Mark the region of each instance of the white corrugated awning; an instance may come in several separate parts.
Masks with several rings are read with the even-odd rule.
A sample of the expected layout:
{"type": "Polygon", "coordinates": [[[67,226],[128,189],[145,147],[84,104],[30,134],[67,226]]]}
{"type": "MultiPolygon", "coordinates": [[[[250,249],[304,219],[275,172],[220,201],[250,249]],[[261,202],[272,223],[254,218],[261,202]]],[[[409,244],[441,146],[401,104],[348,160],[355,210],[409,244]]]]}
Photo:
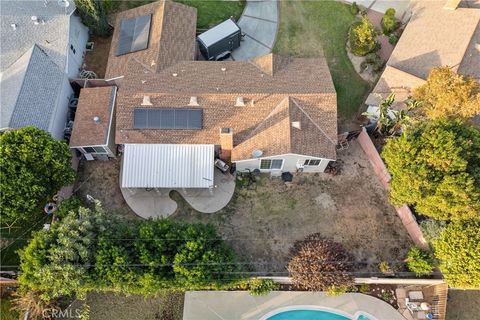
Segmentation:
{"type": "Polygon", "coordinates": [[[213,187],[214,181],[214,145],[167,144],[125,144],[124,149],[121,180],[121,184],[122,188],[209,188],[213,187]]]}

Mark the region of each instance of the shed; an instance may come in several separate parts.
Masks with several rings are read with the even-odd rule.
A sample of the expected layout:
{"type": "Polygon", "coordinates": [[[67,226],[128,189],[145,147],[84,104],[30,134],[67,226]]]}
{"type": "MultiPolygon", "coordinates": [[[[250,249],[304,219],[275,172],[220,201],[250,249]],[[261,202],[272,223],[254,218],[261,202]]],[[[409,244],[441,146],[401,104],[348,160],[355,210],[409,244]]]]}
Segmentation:
{"type": "Polygon", "coordinates": [[[124,144],[124,151],[121,178],[121,188],[213,188],[214,184],[214,144],[124,144]]]}
{"type": "Polygon", "coordinates": [[[219,60],[226,57],[234,50],[240,46],[240,42],[242,37],[240,27],[231,19],[229,19],[199,35],[197,39],[199,45],[199,49],[203,56],[208,60],[219,60]]]}
{"type": "Polygon", "coordinates": [[[78,150],[88,160],[92,160],[96,159],[105,160],[115,156],[116,146],[112,132],[114,125],[114,112],[117,89],[116,85],[106,87],[82,88],[80,92],[72,134],[70,140],[70,148],[78,150]]]}

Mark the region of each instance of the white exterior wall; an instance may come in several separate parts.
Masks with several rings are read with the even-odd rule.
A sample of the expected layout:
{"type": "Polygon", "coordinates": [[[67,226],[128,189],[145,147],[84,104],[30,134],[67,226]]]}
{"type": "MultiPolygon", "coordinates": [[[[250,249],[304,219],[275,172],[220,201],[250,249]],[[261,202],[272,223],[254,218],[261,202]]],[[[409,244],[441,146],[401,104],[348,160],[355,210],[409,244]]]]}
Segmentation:
{"type": "Polygon", "coordinates": [[[295,154],[286,154],[284,155],[279,155],[267,157],[262,157],[257,159],[253,159],[238,161],[235,162],[237,171],[245,171],[248,169],[252,171],[259,168],[261,172],[269,172],[273,171],[288,172],[297,172],[297,164],[302,165],[306,159],[316,159],[321,160],[320,165],[316,166],[305,166],[302,172],[323,172],[328,164],[332,160],[295,154]],[[283,167],[279,170],[268,170],[260,169],[260,159],[283,159],[283,167]]]}
{"type": "Polygon", "coordinates": [[[65,126],[67,118],[68,107],[70,98],[73,93],[73,90],[69,82],[68,78],[66,74],[64,74],[64,78],[62,84],[62,88],[56,102],[55,111],[54,115],[51,119],[51,122],[49,127],[49,131],[55,139],[59,140],[63,140],[63,133],[65,126]]]}
{"type": "Polygon", "coordinates": [[[84,57],[86,52],[86,44],[89,38],[88,29],[87,27],[83,25],[79,17],[73,14],[70,17],[69,40],[68,46],[66,49],[68,53],[67,58],[67,62],[66,71],[69,78],[77,78],[80,70],[83,64],[84,57]],[[75,53],[72,51],[71,46],[75,49],[75,53]]]}

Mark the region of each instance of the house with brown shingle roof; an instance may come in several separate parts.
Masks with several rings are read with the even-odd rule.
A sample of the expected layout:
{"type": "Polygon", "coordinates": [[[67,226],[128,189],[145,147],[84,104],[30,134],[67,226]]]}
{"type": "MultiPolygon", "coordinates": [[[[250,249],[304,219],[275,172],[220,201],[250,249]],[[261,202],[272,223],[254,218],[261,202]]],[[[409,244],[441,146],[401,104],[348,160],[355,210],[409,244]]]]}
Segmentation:
{"type": "MultiPolygon", "coordinates": [[[[196,10],[167,0],[144,6],[123,12],[117,16],[107,69],[107,77],[122,78],[116,98],[115,115],[115,141],[123,152],[121,180],[121,188],[214,188],[214,161],[219,158],[237,165],[235,169],[277,173],[289,171],[323,172],[329,162],[336,159],[337,131],[337,103],[335,90],[325,58],[288,58],[270,53],[250,61],[194,61],[196,10]],[[147,43],[146,47],[124,38],[129,26],[147,43]],[[148,39],[142,37],[142,31],[149,29],[148,39]]],[[[93,126],[90,113],[86,118],[89,126],[93,126]]]]}
{"type": "Polygon", "coordinates": [[[395,92],[397,102],[396,107],[402,108],[406,99],[411,95],[413,89],[423,84],[433,68],[447,65],[457,72],[480,79],[480,7],[472,6],[465,1],[456,1],[434,0],[430,1],[416,0],[411,3],[412,16],[386,65],[386,67],[374,89],[367,99],[366,104],[374,107],[384,98],[395,92]]]}

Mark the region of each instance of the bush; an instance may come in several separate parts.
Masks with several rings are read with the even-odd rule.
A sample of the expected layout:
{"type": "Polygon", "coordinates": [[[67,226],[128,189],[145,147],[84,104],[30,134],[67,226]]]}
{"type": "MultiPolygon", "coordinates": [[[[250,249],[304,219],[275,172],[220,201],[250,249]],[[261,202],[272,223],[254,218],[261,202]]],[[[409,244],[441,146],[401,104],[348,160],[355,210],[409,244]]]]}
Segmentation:
{"type": "Polygon", "coordinates": [[[352,53],[358,56],[364,56],[369,53],[375,50],[377,46],[376,37],[376,32],[374,27],[369,20],[367,16],[363,16],[361,22],[355,22],[351,27],[349,31],[349,42],[352,53]]]}
{"type": "Polygon", "coordinates": [[[341,287],[333,286],[329,288],[328,288],[326,292],[326,295],[329,296],[339,296],[348,292],[349,288],[350,287],[341,287]]]}
{"type": "Polygon", "coordinates": [[[388,262],[384,261],[383,261],[379,263],[378,267],[380,272],[381,272],[385,274],[393,274],[394,272],[392,268],[391,267],[388,262]]]}
{"type": "Polygon", "coordinates": [[[358,291],[361,293],[366,294],[370,292],[370,288],[369,284],[363,283],[365,284],[361,284],[358,291]]]}
{"type": "Polygon", "coordinates": [[[350,11],[353,15],[357,15],[359,13],[360,9],[357,4],[356,2],[353,2],[350,7],[350,11]]]}
{"type": "Polygon", "coordinates": [[[254,278],[253,278],[248,281],[248,289],[251,295],[254,296],[260,296],[265,295],[280,288],[279,284],[274,281],[270,279],[254,278]]]}
{"type": "Polygon", "coordinates": [[[80,199],[74,196],[73,197],[63,200],[59,205],[55,214],[57,217],[62,218],[66,216],[71,212],[78,212],[79,209],[81,205],[81,203],[80,199]]]}
{"type": "Polygon", "coordinates": [[[385,63],[377,53],[370,53],[365,56],[365,62],[372,67],[372,71],[376,73],[380,72],[382,69],[385,63]]]}
{"type": "Polygon", "coordinates": [[[397,138],[388,140],[383,150],[382,155],[392,176],[390,198],[394,205],[408,204],[414,206],[416,211],[421,214],[437,220],[463,220],[480,218],[480,132],[474,127],[459,120],[437,120],[435,121],[423,122],[408,128],[403,135],[397,138]]]}
{"type": "Polygon", "coordinates": [[[391,8],[389,8],[385,13],[382,19],[381,24],[383,32],[385,35],[389,35],[394,31],[396,30],[397,26],[397,21],[395,17],[395,13],[396,13],[395,9],[391,8]]]}
{"type": "Polygon", "coordinates": [[[294,284],[306,290],[318,291],[327,290],[333,287],[342,288],[347,288],[353,285],[353,279],[349,273],[351,265],[350,263],[351,259],[350,255],[345,251],[342,245],[324,238],[318,233],[307,236],[306,240],[297,241],[294,245],[291,251],[292,257],[287,268],[294,284]]]}
{"type": "Polygon", "coordinates": [[[124,222],[106,213],[97,205],[94,211],[80,207],[77,212],[71,211],[60,220],[54,223],[50,229],[37,232],[26,248],[20,251],[21,267],[22,273],[19,278],[22,290],[38,292],[43,300],[47,301],[61,297],[73,297],[82,298],[90,291],[114,291],[133,294],[153,295],[161,289],[174,288],[210,289],[229,288],[234,282],[230,274],[240,271],[234,261],[233,251],[225,243],[211,225],[187,224],[165,219],[124,222]]]}
{"type": "Polygon", "coordinates": [[[438,238],[432,242],[436,258],[439,260],[439,267],[450,287],[466,289],[478,289],[480,286],[480,221],[462,221],[451,223],[443,230],[438,238]]]}
{"type": "Polygon", "coordinates": [[[410,271],[415,273],[418,276],[428,275],[432,273],[433,269],[433,259],[429,253],[422,250],[416,247],[412,247],[409,251],[406,259],[407,267],[410,271]]]}
{"type": "Polygon", "coordinates": [[[394,46],[395,45],[396,45],[399,39],[399,36],[397,34],[393,33],[389,35],[388,40],[390,44],[394,46]]]}
{"type": "Polygon", "coordinates": [[[438,238],[443,230],[444,229],[446,228],[446,223],[445,221],[441,221],[430,219],[426,219],[420,222],[420,227],[425,238],[428,243],[430,243],[434,240],[438,238]]]}

